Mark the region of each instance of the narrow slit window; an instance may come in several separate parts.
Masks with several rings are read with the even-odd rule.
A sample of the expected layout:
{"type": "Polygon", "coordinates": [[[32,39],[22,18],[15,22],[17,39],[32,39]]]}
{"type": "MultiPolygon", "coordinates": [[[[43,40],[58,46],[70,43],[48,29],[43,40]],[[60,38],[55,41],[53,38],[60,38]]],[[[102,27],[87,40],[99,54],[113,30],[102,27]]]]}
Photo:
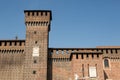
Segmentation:
{"type": "Polygon", "coordinates": [[[82,64],[82,72],[84,78],[84,64],[82,64]]]}

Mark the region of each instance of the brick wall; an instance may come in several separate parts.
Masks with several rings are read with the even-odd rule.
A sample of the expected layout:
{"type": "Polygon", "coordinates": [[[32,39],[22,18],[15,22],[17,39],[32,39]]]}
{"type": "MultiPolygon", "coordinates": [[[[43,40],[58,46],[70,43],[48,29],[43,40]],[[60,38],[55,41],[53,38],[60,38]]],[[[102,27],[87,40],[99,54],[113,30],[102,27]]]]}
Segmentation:
{"type": "Polygon", "coordinates": [[[23,69],[24,57],[24,53],[18,52],[20,53],[16,52],[12,53],[14,52],[8,52],[6,53],[0,53],[0,80],[23,80],[23,69]]]}

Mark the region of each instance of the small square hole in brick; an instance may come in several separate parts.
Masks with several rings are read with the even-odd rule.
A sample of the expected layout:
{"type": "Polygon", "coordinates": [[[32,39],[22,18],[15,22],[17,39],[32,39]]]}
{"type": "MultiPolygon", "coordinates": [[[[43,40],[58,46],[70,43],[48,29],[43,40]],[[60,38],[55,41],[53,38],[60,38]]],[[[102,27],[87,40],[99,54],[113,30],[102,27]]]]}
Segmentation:
{"type": "Polygon", "coordinates": [[[33,71],[33,74],[36,74],[36,71],[33,71]]]}

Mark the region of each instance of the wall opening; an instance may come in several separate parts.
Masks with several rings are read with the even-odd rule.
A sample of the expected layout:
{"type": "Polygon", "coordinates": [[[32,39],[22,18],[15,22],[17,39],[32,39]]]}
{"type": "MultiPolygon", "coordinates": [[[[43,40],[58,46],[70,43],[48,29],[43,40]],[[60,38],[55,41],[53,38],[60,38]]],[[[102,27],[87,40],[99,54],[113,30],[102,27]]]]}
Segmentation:
{"type": "Polygon", "coordinates": [[[104,64],[105,68],[108,68],[109,67],[109,63],[108,59],[104,59],[104,64]]]}

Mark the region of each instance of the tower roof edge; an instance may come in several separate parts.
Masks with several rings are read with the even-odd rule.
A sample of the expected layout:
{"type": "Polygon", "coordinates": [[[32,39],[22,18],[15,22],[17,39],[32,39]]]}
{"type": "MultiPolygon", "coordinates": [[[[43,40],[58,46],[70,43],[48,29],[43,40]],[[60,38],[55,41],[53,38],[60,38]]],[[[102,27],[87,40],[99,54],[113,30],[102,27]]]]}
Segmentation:
{"type": "Polygon", "coordinates": [[[32,12],[49,12],[50,14],[50,20],[52,20],[52,11],[50,10],[24,10],[24,13],[29,12],[27,13],[32,12]]]}
{"type": "Polygon", "coordinates": [[[24,12],[51,12],[51,10],[24,10],[24,12]]]}

